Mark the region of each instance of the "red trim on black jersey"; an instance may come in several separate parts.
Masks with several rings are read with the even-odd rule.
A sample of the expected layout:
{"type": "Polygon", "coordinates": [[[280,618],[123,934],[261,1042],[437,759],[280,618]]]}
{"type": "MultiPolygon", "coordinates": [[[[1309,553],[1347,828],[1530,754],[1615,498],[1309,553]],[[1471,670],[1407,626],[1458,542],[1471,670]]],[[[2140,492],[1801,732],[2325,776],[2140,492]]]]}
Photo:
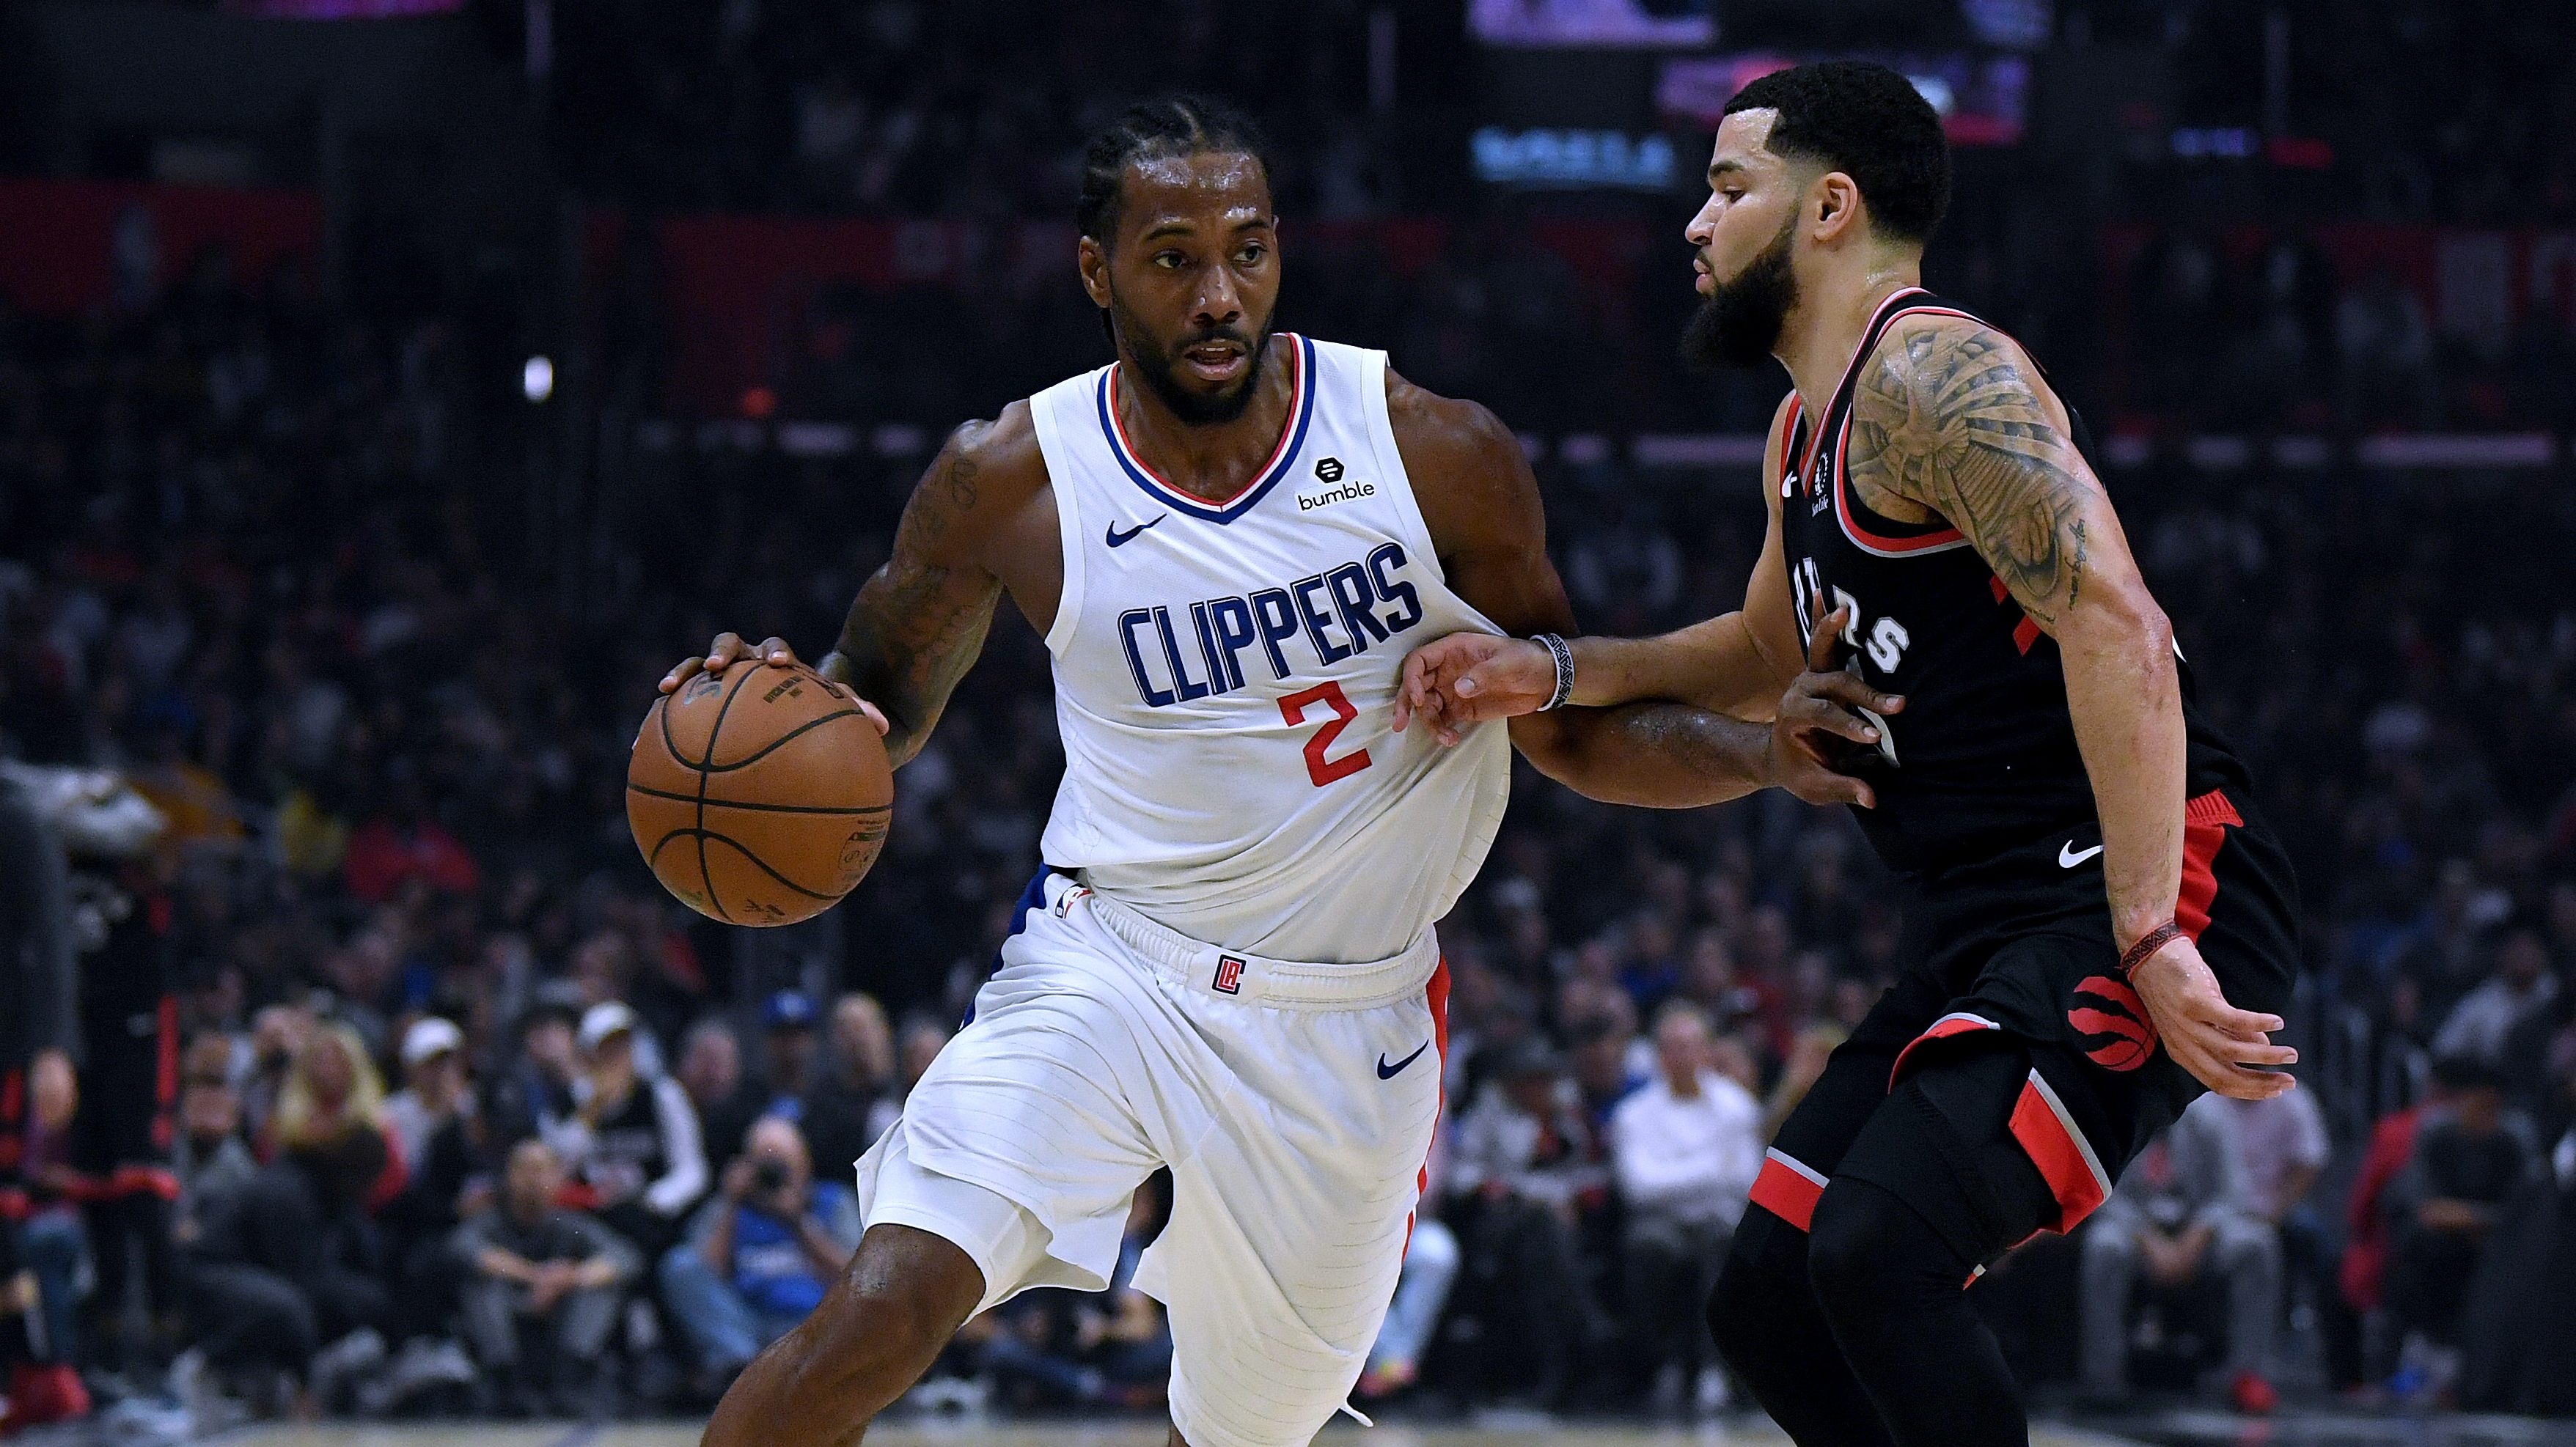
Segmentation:
{"type": "Polygon", "coordinates": [[[1793,496],[1799,472],[1791,467],[1791,456],[1796,446],[1799,427],[1803,420],[1803,401],[1793,390],[1789,400],[1789,411],[1783,428],[1779,459],[1781,496],[1784,502],[1793,496]]]}
{"type": "MultiPolygon", "coordinates": [[[[1844,422],[1837,440],[1834,501],[1837,519],[1850,542],[1879,556],[1903,557],[1965,545],[1967,539],[1955,526],[1946,526],[1924,534],[1892,537],[1876,533],[1862,525],[1848,496],[1848,442],[1853,408],[1846,404],[1844,422]]],[[[1951,316],[1982,322],[1979,318],[1955,308],[1935,305],[1899,306],[1876,317],[1864,335],[1863,352],[1873,351],[1886,329],[1903,316],[1916,313],[1951,316]]],[[[1890,300],[1914,294],[1929,294],[1921,288],[1911,288],[1892,294],[1890,300]]],[[[1845,376],[1846,387],[1862,356],[1857,353],[1845,376]]]]}

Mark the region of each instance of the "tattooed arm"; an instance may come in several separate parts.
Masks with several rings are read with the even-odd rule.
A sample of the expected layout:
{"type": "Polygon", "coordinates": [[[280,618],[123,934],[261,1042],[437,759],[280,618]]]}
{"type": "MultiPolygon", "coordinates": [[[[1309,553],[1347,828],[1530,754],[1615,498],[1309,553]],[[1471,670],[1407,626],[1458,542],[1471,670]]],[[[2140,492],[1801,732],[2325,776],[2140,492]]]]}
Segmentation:
{"type": "MultiPolygon", "coordinates": [[[[2171,626],[2143,582],[2109,498],[2071,442],[2066,411],[2029,360],[2011,340],[1970,319],[1904,317],[1883,337],[1855,387],[1847,480],[1868,506],[1897,520],[1945,519],[1965,535],[2033,622],[2055,639],[2061,651],[2069,705],[2104,833],[2103,865],[2115,940],[2124,949],[2174,916],[2181,876],[2186,742],[2171,626]]],[[[2134,975],[2176,1060],[2216,1090],[2257,1097],[2288,1088],[2288,1078],[2245,1069],[2246,1063],[2283,1064],[2289,1052],[2255,1042],[2281,1022],[2228,1008],[2190,940],[2175,940],[2134,975]]]]}
{"type": "MultiPolygon", "coordinates": [[[[817,667],[824,676],[851,685],[882,718],[889,756],[898,767],[919,753],[954,689],[979,655],[1001,593],[1007,586],[1040,633],[1048,629],[1061,587],[1061,563],[1051,491],[1026,403],[1015,403],[996,421],[967,423],[951,435],[906,504],[888,561],[863,585],[848,613],[834,649],[817,667]]],[[[729,633],[719,637],[705,658],[686,661],[663,681],[665,693],[701,667],[717,671],[739,657],[758,656],[771,663],[793,662],[793,653],[776,637],[754,648],[729,633]]]]}

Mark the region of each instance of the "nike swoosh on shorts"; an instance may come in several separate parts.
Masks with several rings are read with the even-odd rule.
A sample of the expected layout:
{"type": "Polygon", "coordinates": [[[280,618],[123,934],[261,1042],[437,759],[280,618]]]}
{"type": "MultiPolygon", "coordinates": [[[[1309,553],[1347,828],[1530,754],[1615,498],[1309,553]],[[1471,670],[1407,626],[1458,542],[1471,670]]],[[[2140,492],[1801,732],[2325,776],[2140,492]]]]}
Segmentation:
{"type": "Polygon", "coordinates": [[[1380,1079],[1390,1079],[1405,1069],[1423,1054],[1430,1046],[1431,1042],[1427,1039],[1424,1043],[1402,1060],[1390,1065],[1382,1051],[1377,1064],[1377,1071],[1380,1079]]]}

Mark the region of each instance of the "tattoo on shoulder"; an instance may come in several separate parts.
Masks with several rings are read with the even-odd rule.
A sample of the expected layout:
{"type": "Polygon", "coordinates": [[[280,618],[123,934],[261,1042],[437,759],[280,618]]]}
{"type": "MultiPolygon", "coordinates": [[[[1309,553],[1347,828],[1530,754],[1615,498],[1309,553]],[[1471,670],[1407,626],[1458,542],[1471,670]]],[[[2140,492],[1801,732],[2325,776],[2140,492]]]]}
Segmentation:
{"type": "Polygon", "coordinates": [[[979,500],[978,479],[981,467],[967,452],[972,443],[968,428],[959,429],[907,505],[900,526],[914,530],[923,542],[935,541],[947,532],[957,516],[974,508],[979,500]]]}
{"type": "Polygon", "coordinates": [[[2012,350],[1997,333],[1981,325],[1927,320],[1900,322],[1856,382],[1848,481],[1864,498],[1895,496],[1934,509],[1967,536],[2034,620],[2050,624],[2076,603],[2084,583],[2087,558],[2086,509],[2098,491],[2063,432],[2052,421],[2012,350]]]}

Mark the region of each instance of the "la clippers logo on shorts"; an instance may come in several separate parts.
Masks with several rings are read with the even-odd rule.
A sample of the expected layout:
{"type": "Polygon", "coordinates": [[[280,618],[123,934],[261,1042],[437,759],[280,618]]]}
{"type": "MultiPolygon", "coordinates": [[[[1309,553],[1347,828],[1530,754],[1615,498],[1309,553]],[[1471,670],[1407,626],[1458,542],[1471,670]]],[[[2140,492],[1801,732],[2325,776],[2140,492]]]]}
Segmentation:
{"type": "Polygon", "coordinates": [[[1221,955],[1212,984],[1215,991],[1231,994],[1239,994],[1240,980],[1246,963],[1243,959],[1229,955],[1221,955]]]}
{"type": "Polygon", "coordinates": [[[2140,1068],[2156,1050],[2157,1034],[2140,997],[2129,984],[2103,975],[2083,979],[2075,989],[2078,1001],[2091,997],[2109,1008],[2099,1008],[2079,1003],[2066,1017],[2075,1030],[2088,1037],[2105,1036],[2113,1037],[2086,1050],[2087,1058],[2109,1070],[2125,1072],[2140,1068]]]}

